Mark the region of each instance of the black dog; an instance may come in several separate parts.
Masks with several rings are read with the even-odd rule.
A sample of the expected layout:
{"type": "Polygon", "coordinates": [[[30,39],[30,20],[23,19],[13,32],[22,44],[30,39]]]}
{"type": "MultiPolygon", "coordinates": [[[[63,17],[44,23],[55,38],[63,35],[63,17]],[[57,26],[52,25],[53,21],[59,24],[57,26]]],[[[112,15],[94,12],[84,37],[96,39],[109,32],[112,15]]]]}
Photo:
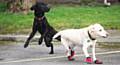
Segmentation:
{"type": "MultiPolygon", "coordinates": [[[[32,31],[29,37],[25,43],[24,48],[26,48],[29,44],[30,41],[33,37],[37,31],[41,34],[41,36],[39,40],[39,46],[41,44],[43,39],[44,39],[45,43],[47,47],[51,47],[51,49],[50,54],[54,54],[53,45],[51,42],[52,41],[52,37],[58,32],[52,27],[51,27],[47,21],[46,17],[45,16],[45,12],[49,12],[50,9],[47,4],[41,2],[37,2],[36,4],[31,7],[31,10],[35,10],[34,11],[35,18],[34,19],[32,31]]],[[[58,37],[57,40],[60,40],[60,37],[58,37]]]]}

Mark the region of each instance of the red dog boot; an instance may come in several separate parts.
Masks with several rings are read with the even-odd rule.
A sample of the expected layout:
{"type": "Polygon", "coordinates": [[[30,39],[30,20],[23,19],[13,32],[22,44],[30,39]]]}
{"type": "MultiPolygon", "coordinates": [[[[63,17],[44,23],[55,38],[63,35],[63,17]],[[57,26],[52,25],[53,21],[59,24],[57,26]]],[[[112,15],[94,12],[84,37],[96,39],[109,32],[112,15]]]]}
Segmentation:
{"type": "Polygon", "coordinates": [[[91,57],[87,57],[85,60],[86,63],[91,64],[93,61],[91,57]]]}
{"type": "Polygon", "coordinates": [[[70,61],[74,61],[76,59],[72,58],[72,56],[68,56],[68,60],[70,61]]]}
{"type": "Polygon", "coordinates": [[[94,63],[97,64],[103,64],[103,62],[98,60],[95,60],[94,63]]]}

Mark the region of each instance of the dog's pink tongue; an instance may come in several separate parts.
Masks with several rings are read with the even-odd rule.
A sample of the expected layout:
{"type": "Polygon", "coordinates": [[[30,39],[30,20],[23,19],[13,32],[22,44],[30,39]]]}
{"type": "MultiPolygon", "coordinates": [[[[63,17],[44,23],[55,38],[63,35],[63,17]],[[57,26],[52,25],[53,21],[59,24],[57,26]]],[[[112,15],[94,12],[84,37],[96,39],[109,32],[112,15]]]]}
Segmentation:
{"type": "Polygon", "coordinates": [[[93,61],[91,57],[89,57],[85,59],[85,62],[89,64],[91,64],[93,61]]]}

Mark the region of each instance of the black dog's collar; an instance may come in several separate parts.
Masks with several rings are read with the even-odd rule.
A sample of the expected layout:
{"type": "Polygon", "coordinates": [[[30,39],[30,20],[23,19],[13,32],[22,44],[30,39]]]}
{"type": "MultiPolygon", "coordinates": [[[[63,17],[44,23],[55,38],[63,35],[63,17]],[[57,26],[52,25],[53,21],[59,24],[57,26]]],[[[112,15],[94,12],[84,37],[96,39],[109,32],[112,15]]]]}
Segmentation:
{"type": "Polygon", "coordinates": [[[43,20],[45,16],[41,16],[43,17],[35,17],[36,19],[40,21],[41,20],[43,20]]]}
{"type": "Polygon", "coordinates": [[[89,32],[88,30],[88,35],[91,40],[95,40],[97,39],[93,38],[89,32]]]}

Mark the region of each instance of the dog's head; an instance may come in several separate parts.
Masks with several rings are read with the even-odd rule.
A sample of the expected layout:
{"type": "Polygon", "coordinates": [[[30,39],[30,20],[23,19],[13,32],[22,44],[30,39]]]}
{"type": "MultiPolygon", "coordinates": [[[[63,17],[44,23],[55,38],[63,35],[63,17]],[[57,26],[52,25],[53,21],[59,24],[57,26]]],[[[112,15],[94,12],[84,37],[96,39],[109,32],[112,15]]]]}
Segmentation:
{"type": "Polygon", "coordinates": [[[35,13],[34,12],[35,16],[43,16],[45,12],[49,12],[50,9],[49,5],[46,4],[42,2],[36,2],[36,4],[31,7],[31,11],[32,9],[35,13]]]}
{"type": "Polygon", "coordinates": [[[89,30],[92,31],[89,33],[91,33],[93,37],[98,37],[98,36],[106,38],[107,36],[108,38],[108,32],[106,31],[105,30],[102,25],[98,24],[93,24],[95,25],[91,25],[89,30]]]}
{"type": "Polygon", "coordinates": [[[48,12],[50,9],[50,7],[46,4],[42,2],[38,2],[30,8],[32,9],[30,10],[34,10],[40,12],[48,12]]]}

